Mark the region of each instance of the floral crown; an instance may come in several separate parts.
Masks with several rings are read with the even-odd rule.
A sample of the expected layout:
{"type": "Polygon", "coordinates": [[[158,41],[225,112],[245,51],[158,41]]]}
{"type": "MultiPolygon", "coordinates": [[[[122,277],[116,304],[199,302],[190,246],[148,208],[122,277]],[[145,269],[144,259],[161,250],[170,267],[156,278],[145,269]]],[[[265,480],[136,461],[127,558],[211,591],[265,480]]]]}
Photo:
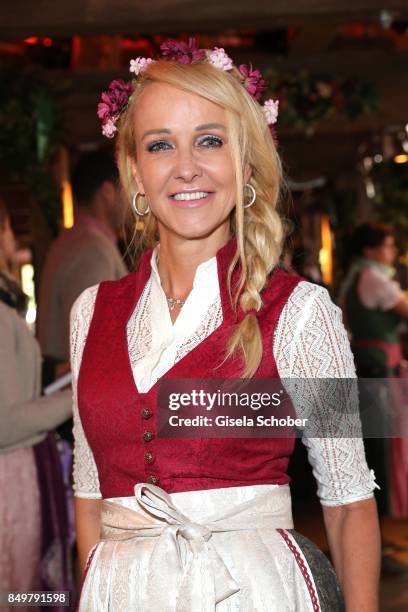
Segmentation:
{"type": "MultiPolygon", "coordinates": [[[[130,71],[134,76],[131,81],[113,80],[106,91],[102,93],[101,101],[98,105],[97,115],[101,119],[103,135],[109,138],[113,138],[117,132],[119,120],[128,107],[139,76],[154,60],[150,58],[139,57],[130,61],[130,71]]],[[[173,40],[169,40],[161,44],[160,49],[163,58],[176,61],[183,64],[208,63],[223,71],[230,72],[235,68],[232,61],[223,48],[216,47],[211,51],[198,48],[197,40],[191,37],[188,42],[180,42],[173,40]]],[[[241,64],[238,69],[242,85],[255,100],[259,102],[262,94],[267,88],[267,83],[263,80],[261,72],[250,65],[241,64]]],[[[277,120],[279,102],[269,98],[263,105],[265,116],[275,142],[277,141],[274,125],[277,120]]]]}

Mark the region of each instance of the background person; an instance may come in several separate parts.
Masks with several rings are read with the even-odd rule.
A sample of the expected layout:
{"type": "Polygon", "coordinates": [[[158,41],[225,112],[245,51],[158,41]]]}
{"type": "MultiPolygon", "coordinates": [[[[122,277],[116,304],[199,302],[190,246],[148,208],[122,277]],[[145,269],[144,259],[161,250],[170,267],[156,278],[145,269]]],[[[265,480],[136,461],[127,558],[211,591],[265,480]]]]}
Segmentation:
{"type": "Polygon", "coordinates": [[[355,260],[345,281],[342,292],[342,299],[346,312],[347,320],[352,336],[352,344],[358,375],[362,377],[384,377],[398,375],[402,357],[399,333],[402,322],[408,318],[408,298],[399,285],[393,278],[395,271],[393,267],[398,251],[396,244],[394,231],[388,226],[378,223],[365,223],[355,230],[352,241],[355,260]]]}
{"type": "MultiPolygon", "coordinates": [[[[401,372],[403,358],[400,337],[402,323],[408,319],[408,297],[394,278],[395,270],[393,266],[398,253],[393,229],[382,223],[364,223],[356,228],[352,239],[353,251],[355,259],[345,280],[342,292],[342,301],[352,338],[352,348],[355,359],[358,376],[362,378],[377,378],[398,377],[401,372]]],[[[366,450],[369,462],[374,468],[382,488],[376,492],[381,516],[388,515],[399,517],[408,517],[408,444],[405,438],[396,438],[388,439],[387,428],[392,398],[397,399],[395,395],[387,395],[387,406],[382,405],[380,399],[383,395],[379,391],[375,400],[377,404],[376,414],[369,414],[371,424],[376,418],[379,429],[385,433],[382,437],[377,436],[365,440],[366,450]]],[[[384,558],[384,567],[397,570],[397,565],[384,558]]]]}
{"type": "MultiPolygon", "coordinates": [[[[44,455],[44,447],[51,447],[46,434],[70,417],[72,412],[70,389],[48,398],[40,398],[41,386],[41,358],[39,346],[20,314],[24,314],[25,297],[16,280],[12,279],[6,263],[12,259],[15,246],[14,236],[5,205],[0,201],[0,278],[7,278],[7,290],[4,284],[0,293],[0,535],[0,592],[17,591],[24,592],[41,589],[49,583],[44,583],[44,573],[60,588],[68,588],[67,576],[68,570],[63,565],[65,542],[61,540],[62,532],[58,530],[57,521],[66,521],[66,514],[61,515],[55,504],[53,515],[47,516],[44,524],[44,511],[50,498],[57,499],[54,487],[58,487],[58,482],[50,480],[41,469],[38,455],[44,455]],[[52,538],[46,539],[43,529],[45,523],[52,538]],[[47,544],[52,545],[53,556],[51,550],[47,544]]],[[[54,465],[48,464],[46,473],[54,475],[58,467],[58,456],[54,465]]],[[[8,606],[1,606],[1,610],[9,610],[8,606]]]]}
{"type": "Polygon", "coordinates": [[[54,379],[53,366],[59,364],[69,364],[69,314],[74,301],[84,289],[103,280],[117,280],[126,274],[127,270],[116,244],[117,236],[123,220],[123,208],[117,187],[118,171],[113,158],[110,154],[102,152],[92,152],[82,156],[74,169],[72,176],[72,185],[75,204],[75,223],[73,228],[63,230],[51,246],[47,255],[41,279],[38,320],[38,337],[45,360],[47,371],[45,382],[50,382],[54,379]]]}

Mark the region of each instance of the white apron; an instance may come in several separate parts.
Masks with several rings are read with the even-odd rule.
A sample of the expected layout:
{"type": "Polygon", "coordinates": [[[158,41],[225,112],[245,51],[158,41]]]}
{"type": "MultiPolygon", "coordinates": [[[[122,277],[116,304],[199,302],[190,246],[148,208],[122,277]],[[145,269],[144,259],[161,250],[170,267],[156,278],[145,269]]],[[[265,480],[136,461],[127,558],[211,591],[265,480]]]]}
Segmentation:
{"type": "Polygon", "coordinates": [[[79,612],[265,612],[317,612],[321,610],[312,573],[302,552],[292,535],[285,530],[293,528],[289,486],[262,485],[205,490],[168,494],[159,487],[147,484],[137,484],[134,497],[114,498],[103,501],[101,541],[91,554],[79,604],[79,612]]]}

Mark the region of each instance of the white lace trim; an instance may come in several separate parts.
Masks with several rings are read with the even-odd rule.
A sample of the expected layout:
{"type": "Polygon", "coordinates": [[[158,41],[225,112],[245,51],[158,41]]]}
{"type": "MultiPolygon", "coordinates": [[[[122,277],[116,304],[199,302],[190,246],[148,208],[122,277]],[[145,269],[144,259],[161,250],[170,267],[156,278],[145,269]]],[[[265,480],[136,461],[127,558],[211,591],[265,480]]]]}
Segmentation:
{"type": "MultiPolygon", "coordinates": [[[[275,333],[274,344],[274,354],[281,378],[355,378],[355,373],[353,358],[339,308],[332,303],[327,290],[307,282],[299,282],[282,311],[275,333]]],[[[318,486],[318,493],[323,505],[338,505],[371,497],[376,481],[366,465],[362,440],[357,438],[305,438],[303,438],[318,486]]],[[[74,304],[71,317],[71,352],[73,380],[75,450],[74,455],[74,488],[76,496],[93,498],[100,497],[98,473],[92,453],[88,445],[80,422],[76,396],[76,385],[83,349],[92,315],[98,286],[86,290],[74,304]]],[[[128,323],[127,330],[129,353],[136,384],[140,390],[146,391],[156,382],[150,373],[150,387],[146,385],[139,375],[138,363],[146,365],[152,350],[159,348],[152,345],[155,341],[156,334],[152,334],[151,306],[153,275],[152,274],[128,323]]],[[[178,361],[196,347],[222,323],[222,310],[219,293],[205,309],[196,327],[187,338],[180,336],[179,343],[169,336],[174,348],[169,352],[162,346],[158,352],[159,358],[153,368],[162,375],[178,361]]],[[[311,409],[330,414],[330,399],[326,402],[312,402],[300,383],[297,388],[295,400],[296,411],[301,415],[310,414],[311,409]]],[[[209,268],[208,272],[214,275],[214,268],[209,268]]],[[[202,275],[202,283],[209,280],[202,275]]],[[[350,427],[355,427],[355,423],[350,423],[350,427]]]]}
{"type": "Polygon", "coordinates": [[[95,460],[86,438],[79,415],[77,395],[77,389],[78,377],[83,351],[88,333],[98,289],[98,285],[86,289],[74,303],[71,312],[70,334],[73,401],[73,433],[75,441],[73,456],[73,488],[76,496],[86,498],[101,498],[99,478],[95,460]]]}

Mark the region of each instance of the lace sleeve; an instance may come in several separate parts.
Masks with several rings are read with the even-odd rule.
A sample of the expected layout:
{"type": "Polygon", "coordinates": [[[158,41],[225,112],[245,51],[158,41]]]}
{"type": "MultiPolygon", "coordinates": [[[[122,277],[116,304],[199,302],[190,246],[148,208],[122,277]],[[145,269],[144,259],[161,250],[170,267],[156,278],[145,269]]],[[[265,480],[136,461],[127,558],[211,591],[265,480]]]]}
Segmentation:
{"type": "Polygon", "coordinates": [[[96,285],[85,290],[74,303],[71,312],[70,338],[71,350],[71,363],[73,398],[73,413],[74,455],[73,468],[74,492],[76,497],[95,499],[101,498],[98,473],[94,458],[85,436],[80,419],[77,396],[77,385],[82,355],[92,317],[98,286],[96,285]]]}
{"type": "MultiPolygon", "coordinates": [[[[333,304],[326,289],[302,280],[292,293],[281,314],[275,334],[274,345],[274,354],[281,378],[307,379],[356,378],[354,363],[346,331],[343,325],[341,310],[333,304]]],[[[367,466],[362,439],[357,437],[336,437],[312,438],[303,436],[303,439],[318,487],[318,493],[321,503],[328,506],[342,505],[372,497],[376,486],[373,472],[367,466]]],[[[296,410],[304,415],[310,412],[311,406],[310,397],[301,391],[294,401],[296,410]]],[[[330,402],[326,396],[324,400],[313,401],[313,410],[321,412],[320,417],[334,419],[333,415],[327,414],[330,409],[330,402]]],[[[306,389],[308,385],[299,385],[299,389],[306,389]]]]}

